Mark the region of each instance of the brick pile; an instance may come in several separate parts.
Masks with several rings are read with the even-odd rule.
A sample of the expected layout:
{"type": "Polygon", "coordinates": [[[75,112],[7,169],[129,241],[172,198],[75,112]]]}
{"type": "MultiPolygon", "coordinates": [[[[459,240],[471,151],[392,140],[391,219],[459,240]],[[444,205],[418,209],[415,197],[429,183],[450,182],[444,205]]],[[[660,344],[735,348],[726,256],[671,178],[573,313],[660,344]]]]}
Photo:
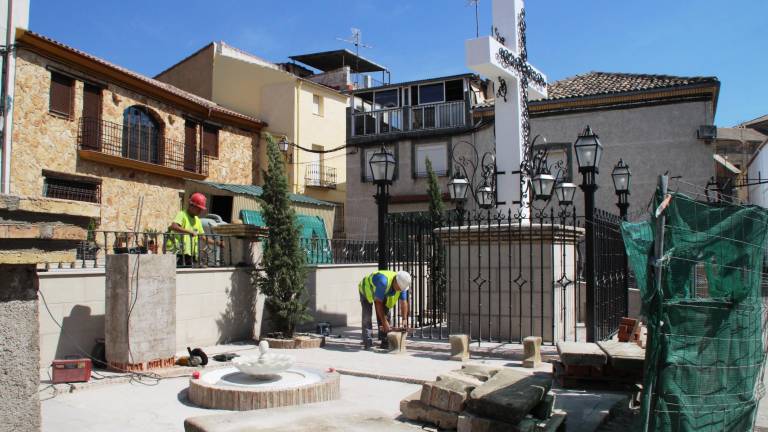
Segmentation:
{"type": "Polygon", "coordinates": [[[442,374],[434,381],[424,383],[421,389],[401,401],[400,406],[403,416],[411,420],[430,423],[442,429],[456,429],[460,432],[472,432],[509,431],[522,432],[540,430],[554,431],[565,429],[565,413],[554,409],[555,395],[549,392],[551,385],[551,376],[547,374],[530,374],[510,368],[471,364],[464,364],[461,369],[442,374]]]}
{"type": "MultiPolygon", "coordinates": [[[[560,359],[552,363],[556,379],[560,385],[566,388],[589,386],[608,387],[612,388],[619,387],[633,386],[642,381],[645,353],[645,349],[638,344],[638,340],[623,342],[617,340],[594,343],[574,342],[558,342],[557,347],[560,359]]],[[[625,334],[637,334],[636,326],[625,334]]]]}

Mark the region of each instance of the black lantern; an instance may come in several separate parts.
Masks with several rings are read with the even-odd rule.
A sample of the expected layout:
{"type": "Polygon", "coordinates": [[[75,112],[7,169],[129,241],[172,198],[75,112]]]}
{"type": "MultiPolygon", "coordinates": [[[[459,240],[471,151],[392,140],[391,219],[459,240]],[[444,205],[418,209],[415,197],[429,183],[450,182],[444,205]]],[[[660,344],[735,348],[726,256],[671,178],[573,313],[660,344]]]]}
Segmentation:
{"type": "Polygon", "coordinates": [[[382,146],[380,150],[372,155],[369,161],[369,163],[374,183],[379,184],[391,184],[394,178],[394,174],[396,165],[396,161],[394,155],[382,146]]]}
{"type": "Polygon", "coordinates": [[[580,172],[585,172],[589,171],[597,173],[603,151],[603,147],[600,142],[598,137],[588,125],[578,137],[574,145],[576,154],[577,162],[580,172]]]}
{"type": "Polygon", "coordinates": [[[469,182],[467,178],[457,170],[448,183],[448,187],[451,199],[451,200],[456,201],[462,201],[466,200],[467,190],[469,186],[469,182]]]}
{"type": "Polygon", "coordinates": [[[555,182],[555,177],[547,172],[539,172],[531,179],[532,183],[534,195],[534,199],[546,201],[551,197],[553,189],[555,182]]]}
{"type": "Polygon", "coordinates": [[[615,191],[617,195],[624,194],[629,194],[631,177],[631,173],[628,165],[624,163],[624,160],[620,159],[617,165],[613,168],[612,175],[611,173],[615,191]]]}
{"type": "Polygon", "coordinates": [[[279,150],[284,153],[288,151],[290,144],[286,137],[284,135],[278,143],[279,150]]]}
{"type": "Polygon", "coordinates": [[[494,192],[493,188],[489,185],[487,181],[484,181],[482,185],[478,188],[477,193],[477,197],[478,203],[481,208],[486,209],[493,207],[494,197],[494,192]]]}
{"type": "Polygon", "coordinates": [[[575,193],[577,186],[572,183],[560,183],[555,186],[554,190],[557,197],[560,205],[567,206],[572,204],[575,193]]]}

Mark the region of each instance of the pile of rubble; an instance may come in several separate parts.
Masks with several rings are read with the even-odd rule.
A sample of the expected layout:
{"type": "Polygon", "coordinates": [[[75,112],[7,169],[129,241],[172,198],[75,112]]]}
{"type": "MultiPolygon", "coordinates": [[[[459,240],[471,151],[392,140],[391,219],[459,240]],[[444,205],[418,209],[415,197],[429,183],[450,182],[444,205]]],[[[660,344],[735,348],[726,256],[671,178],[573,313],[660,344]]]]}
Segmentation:
{"type": "Polygon", "coordinates": [[[565,429],[565,413],[554,409],[555,395],[549,392],[552,380],[551,374],[530,374],[507,367],[494,367],[476,364],[464,364],[462,368],[439,376],[436,381],[424,383],[422,389],[402,400],[400,406],[402,414],[409,419],[433,424],[443,429],[456,429],[460,432],[513,431],[517,432],[536,431],[560,431],[565,429]]]}

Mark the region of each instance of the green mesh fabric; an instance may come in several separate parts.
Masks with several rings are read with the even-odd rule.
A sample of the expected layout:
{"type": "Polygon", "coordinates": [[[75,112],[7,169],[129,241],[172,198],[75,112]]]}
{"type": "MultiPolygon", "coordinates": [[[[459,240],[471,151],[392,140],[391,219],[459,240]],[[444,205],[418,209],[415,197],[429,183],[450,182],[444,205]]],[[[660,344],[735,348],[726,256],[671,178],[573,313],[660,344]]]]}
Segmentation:
{"type": "MultiPolygon", "coordinates": [[[[663,257],[659,263],[662,274],[660,287],[656,285],[653,251],[656,221],[623,224],[622,231],[631,267],[635,274],[648,327],[642,414],[646,431],[752,431],[758,401],[762,394],[762,373],[765,356],[763,336],[764,316],[760,285],[768,219],[768,212],[762,208],[698,202],[682,194],[675,193],[666,212],[663,257]]],[[[655,206],[661,202],[661,196],[656,196],[655,206]]]]}

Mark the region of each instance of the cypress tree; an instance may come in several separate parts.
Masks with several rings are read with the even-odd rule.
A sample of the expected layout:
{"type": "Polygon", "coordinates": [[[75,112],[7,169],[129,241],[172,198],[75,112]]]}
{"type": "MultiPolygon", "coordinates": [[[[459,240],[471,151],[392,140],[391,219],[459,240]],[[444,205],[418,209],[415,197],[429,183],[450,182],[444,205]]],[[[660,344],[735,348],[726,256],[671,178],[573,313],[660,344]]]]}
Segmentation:
{"type": "MultiPolygon", "coordinates": [[[[446,283],[447,279],[444,262],[444,252],[442,244],[437,236],[432,233],[432,253],[430,257],[429,268],[429,278],[431,286],[431,292],[436,302],[435,306],[439,312],[444,312],[446,304],[446,283]]],[[[429,206],[428,215],[432,229],[442,227],[445,221],[445,209],[438,181],[430,160],[427,158],[425,162],[428,175],[428,188],[429,206]]]]}
{"type": "Polygon", "coordinates": [[[294,211],[290,204],[287,179],[284,168],[282,156],[273,137],[266,134],[268,167],[264,175],[265,180],[261,199],[264,201],[263,214],[268,233],[262,263],[262,271],[258,273],[257,286],[266,297],[265,305],[277,331],[281,331],[285,337],[292,337],[297,326],[311,318],[308,312],[305,283],[306,279],[306,254],[299,243],[299,229],[294,211]]]}

